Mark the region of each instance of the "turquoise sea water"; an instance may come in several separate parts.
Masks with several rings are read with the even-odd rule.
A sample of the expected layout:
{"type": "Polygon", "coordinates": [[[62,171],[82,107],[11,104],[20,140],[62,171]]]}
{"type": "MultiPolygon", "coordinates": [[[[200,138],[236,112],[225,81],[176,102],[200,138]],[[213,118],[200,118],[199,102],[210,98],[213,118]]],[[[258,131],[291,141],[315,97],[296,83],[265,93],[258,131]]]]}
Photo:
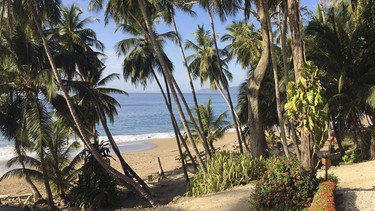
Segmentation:
{"type": "MultiPolygon", "coordinates": [[[[175,137],[173,131],[169,114],[164,102],[162,95],[158,93],[130,93],[127,95],[114,95],[114,96],[121,106],[118,110],[118,114],[115,119],[115,122],[109,124],[110,130],[121,151],[124,152],[128,152],[144,150],[152,148],[154,146],[146,142],[150,140],[175,137]]],[[[198,93],[197,96],[199,104],[207,104],[209,98],[212,98],[212,106],[216,116],[223,112],[228,110],[227,104],[219,93],[211,93],[198,93]]],[[[0,136],[0,176],[6,171],[5,163],[9,158],[13,157],[13,144],[0,136]]],[[[193,106],[193,99],[191,94],[184,94],[186,100],[189,105],[193,106]]],[[[104,132],[101,126],[99,124],[98,129],[101,140],[107,140],[104,132]]],[[[173,107],[176,119],[180,119],[174,105],[173,107]]],[[[232,97],[235,106],[237,97],[233,95],[232,97]]],[[[229,111],[228,112],[228,121],[232,122],[232,121],[229,111]]]]}

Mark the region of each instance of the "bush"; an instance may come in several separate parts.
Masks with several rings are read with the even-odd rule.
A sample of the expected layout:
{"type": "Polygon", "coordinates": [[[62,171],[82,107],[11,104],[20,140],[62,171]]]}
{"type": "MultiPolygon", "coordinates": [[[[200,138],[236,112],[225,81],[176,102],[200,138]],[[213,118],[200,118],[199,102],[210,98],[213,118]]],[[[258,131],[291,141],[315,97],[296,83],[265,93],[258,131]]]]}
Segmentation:
{"type": "Polygon", "coordinates": [[[301,210],[308,207],[311,202],[318,183],[316,178],[311,176],[311,174],[303,168],[300,162],[295,158],[288,159],[284,157],[277,157],[275,158],[270,158],[267,163],[267,170],[263,176],[258,182],[255,190],[251,197],[251,202],[253,206],[254,210],[301,210]]]}
{"type": "Polygon", "coordinates": [[[359,151],[357,150],[353,151],[349,156],[347,155],[342,156],[342,162],[340,162],[340,164],[345,165],[347,165],[359,162],[361,161],[361,156],[359,151]]]}
{"type": "MultiPolygon", "coordinates": [[[[117,187],[117,183],[107,172],[86,148],[83,154],[84,160],[84,164],[80,171],[79,178],[76,184],[70,191],[70,200],[82,209],[87,210],[94,210],[112,205],[116,199],[117,187]]],[[[95,141],[93,144],[100,154],[101,154],[102,158],[108,162],[111,157],[110,154],[109,147],[107,143],[95,141]]]]}
{"type": "Polygon", "coordinates": [[[197,173],[191,180],[187,188],[187,195],[193,196],[197,196],[209,193],[222,191],[226,189],[234,186],[246,184],[253,180],[259,179],[265,170],[266,163],[264,159],[256,159],[249,155],[241,153],[225,152],[218,152],[206,163],[207,173],[208,174],[204,174],[200,169],[197,173]]]}
{"type": "Polygon", "coordinates": [[[315,195],[311,206],[308,211],[316,211],[320,210],[331,211],[335,211],[334,193],[336,185],[337,184],[333,181],[330,180],[322,182],[319,185],[318,190],[315,195]]]}

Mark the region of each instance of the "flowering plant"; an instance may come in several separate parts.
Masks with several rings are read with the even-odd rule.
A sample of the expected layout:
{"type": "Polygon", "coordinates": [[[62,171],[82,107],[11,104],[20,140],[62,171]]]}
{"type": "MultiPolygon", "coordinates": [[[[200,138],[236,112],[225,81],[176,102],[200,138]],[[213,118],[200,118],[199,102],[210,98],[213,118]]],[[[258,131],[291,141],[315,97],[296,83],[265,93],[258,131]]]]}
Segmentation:
{"type": "Polygon", "coordinates": [[[275,158],[270,158],[267,164],[267,170],[256,186],[255,192],[252,196],[252,202],[254,210],[302,210],[310,206],[310,204],[318,183],[316,178],[311,176],[309,172],[302,167],[300,162],[295,158],[277,157],[275,158]]]}
{"type": "Polygon", "coordinates": [[[319,184],[318,190],[315,195],[313,201],[313,202],[309,210],[312,211],[316,211],[324,209],[324,210],[329,211],[336,211],[335,207],[334,198],[334,192],[336,187],[336,183],[333,181],[329,180],[323,182],[319,184]]]}

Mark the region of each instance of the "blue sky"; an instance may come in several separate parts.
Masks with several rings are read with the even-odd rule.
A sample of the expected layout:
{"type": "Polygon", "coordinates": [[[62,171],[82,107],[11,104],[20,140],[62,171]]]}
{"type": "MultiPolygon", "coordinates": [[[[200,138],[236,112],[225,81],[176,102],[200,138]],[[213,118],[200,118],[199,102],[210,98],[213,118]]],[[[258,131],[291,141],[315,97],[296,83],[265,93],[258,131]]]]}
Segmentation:
{"type": "MultiPolygon", "coordinates": [[[[117,88],[129,92],[160,92],[155,82],[150,82],[145,90],[144,90],[142,86],[135,87],[128,81],[126,83],[122,77],[122,62],[124,57],[118,57],[115,51],[116,42],[128,38],[126,34],[122,33],[121,31],[115,32],[116,26],[111,20],[106,26],[104,23],[104,18],[103,11],[99,12],[87,11],[89,0],[63,0],[62,2],[65,6],[69,6],[74,3],[83,9],[84,13],[82,17],[92,16],[97,17],[99,21],[85,26],[94,30],[97,34],[98,39],[103,42],[106,48],[104,52],[107,56],[106,65],[106,74],[116,73],[120,74],[121,78],[108,84],[108,87],[117,88]]],[[[197,28],[197,24],[202,25],[203,24],[206,30],[211,29],[207,14],[199,8],[195,8],[198,17],[191,17],[182,13],[177,13],[176,17],[176,21],[179,32],[182,36],[182,41],[191,40],[195,42],[193,33],[197,28]]],[[[183,66],[180,51],[176,44],[167,44],[164,49],[174,64],[174,75],[183,92],[190,92],[186,71],[183,66]]],[[[229,67],[229,71],[233,74],[233,79],[229,86],[237,86],[245,80],[247,72],[234,62],[230,62],[229,67]]],[[[225,28],[236,18],[232,18],[225,23],[221,23],[218,19],[215,19],[215,31],[222,36],[226,33],[225,28]]],[[[169,31],[173,31],[173,29],[164,25],[160,25],[156,29],[158,33],[163,33],[169,31]]],[[[304,1],[302,0],[301,4],[307,6],[312,9],[312,5],[316,5],[317,1],[308,0],[304,1]]],[[[196,90],[201,89],[200,82],[196,80],[195,84],[196,90]]],[[[219,48],[223,47],[227,44],[219,43],[219,48]]],[[[242,15],[238,14],[238,20],[242,19],[242,15]]],[[[208,88],[207,84],[201,88],[208,88]]],[[[189,55],[191,53],[188,52],[185,54],[189,55]]]]}

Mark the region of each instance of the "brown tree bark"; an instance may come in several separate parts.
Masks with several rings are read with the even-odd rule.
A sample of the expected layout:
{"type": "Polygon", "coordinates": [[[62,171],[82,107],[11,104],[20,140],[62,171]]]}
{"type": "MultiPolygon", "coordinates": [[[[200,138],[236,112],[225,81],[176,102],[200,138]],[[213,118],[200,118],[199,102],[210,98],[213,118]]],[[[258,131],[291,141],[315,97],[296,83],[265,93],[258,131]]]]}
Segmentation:
{"type": "Polygon", "coordinates": [[[255,157],[259,157],[261,156],[268,157],[267,145],[264,132],[263,124],[259,110],[259,96],[261,88],[270,60],[269,43],[267,21],[266,17],[265,10],[268,10],[268,4],[267,0],[261,0],[257,2],[257,7],[259,16],[259,20],[261,25],[262,41],[262,51],[259,63],[258,64],[252,75],[249,79],[247,85],[248,92],[247,96],[249,105],[248,106],[248,125],[249,129],[250,137],[249,141],[251,154],[255,157]]]}

